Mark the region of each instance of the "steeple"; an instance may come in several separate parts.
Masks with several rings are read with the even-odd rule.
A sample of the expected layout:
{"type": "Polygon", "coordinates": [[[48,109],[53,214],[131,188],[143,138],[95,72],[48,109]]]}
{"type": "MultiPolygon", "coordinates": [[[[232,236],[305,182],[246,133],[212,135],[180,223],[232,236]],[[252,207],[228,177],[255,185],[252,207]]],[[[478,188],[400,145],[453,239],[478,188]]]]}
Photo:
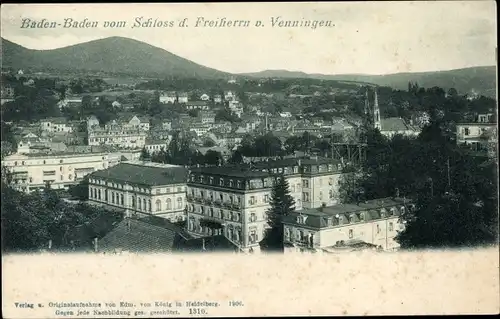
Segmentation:
{"type": "Polygon", "coordinates": [[[375,88],[374,93],[374,101],[373,112],[374,118],[373,123],[374,121],[374,127],[379,129],[379,130],[381,129],[380,112],[378,102],[378,98],[377,91],[375,88]]]}

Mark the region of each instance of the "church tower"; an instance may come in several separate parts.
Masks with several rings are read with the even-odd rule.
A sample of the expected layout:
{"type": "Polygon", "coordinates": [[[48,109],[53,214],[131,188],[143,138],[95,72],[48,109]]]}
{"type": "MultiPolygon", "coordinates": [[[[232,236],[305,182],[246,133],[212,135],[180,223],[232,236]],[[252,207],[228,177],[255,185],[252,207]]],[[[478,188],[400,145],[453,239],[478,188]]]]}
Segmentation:
{"type": "Polygon", "coordinates": [[[378,103],[378,98],[377,91],[375,88],[374,95],[374,99],[373,114],[374,118],[373,123],[374,123],[374,127],[380,130],[381,129],[380,112],[379,106],[378,103]]]}

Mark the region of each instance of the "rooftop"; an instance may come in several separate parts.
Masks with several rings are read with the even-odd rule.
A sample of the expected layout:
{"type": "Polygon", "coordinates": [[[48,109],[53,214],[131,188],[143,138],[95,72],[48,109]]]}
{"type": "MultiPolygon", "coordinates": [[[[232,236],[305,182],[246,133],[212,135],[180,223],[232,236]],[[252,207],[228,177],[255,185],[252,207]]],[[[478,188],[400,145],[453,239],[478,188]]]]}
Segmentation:
{"type": "Polygon", "coordinates": [[[154,186],[186,183],[187,177],[187,169],[181,166],[135,161],[128,162],[122,163],[107,169],[94,172],[89,176],[94,177],[108,179],[135,184],[154,186]]]}
{"type": "Polygon", "coordinates": [[[177,242],[182,239],[178,231],[171,229],[159,226],[140,220],[128,218],[123,220],[112,230],[98,242],[98,250],[105,252],[123,251],[141,253],[159,253],[172,251],[177,242]]]}
{"type": "MultiPolygon", "coordinates": [[[[315,228],[322,228],[341,225],[339,217],[345,218],[343,224],[351,222],[350,217],[352,216],[355,220],[355,222],[374,220],[384,218],[381,215],[381,209],[410,204],[409,200],[398,198],[383,198],[381,199],[372,200],[357,204],[343,204],[315,209],[305,209],[294,212],[284,218],[284,223],[293,224],[297,224],[297,216],[304,216],[306,217],[304,225],[315,228]],[[363,212],[365,217],[361,216],[363,212]]],[[[398,209],[393,216],[399,216],[400,212],[399,207],[398,209]]]]}
{"type": "Polygon", "coordinates": [[[381,119],[381,131],[404,131],[412,129],[405,123],[403,119],[395,117],[391,117],[393,118],[386,118],[381,119]]]}

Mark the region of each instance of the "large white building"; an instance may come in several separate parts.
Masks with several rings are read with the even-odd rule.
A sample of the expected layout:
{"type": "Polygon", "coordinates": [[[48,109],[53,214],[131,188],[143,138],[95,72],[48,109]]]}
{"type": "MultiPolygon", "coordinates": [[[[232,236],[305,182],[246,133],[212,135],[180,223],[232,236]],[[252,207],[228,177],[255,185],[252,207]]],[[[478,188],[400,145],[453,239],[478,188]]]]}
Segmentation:
{"type": "Polygon", "coordinates": [[[295,209],[300,210],[304,207],[319,207],[323,205],[332,205],[338,202],[338,179],[342,173],[338,163],[331,159],[319,158],[311,158],[297,159],[293,158],[281,160],[256,163],[250,166],[226,167],[203,167],[191,169],[189,177],[187,194],[188,204],[188,231],[197,236],[205,236],[224,233],[225,236],[239,246],[244,251],[260,251],[259,242],[264,238],[267,222],[266,212],[270,208],[271,190],[276,176],[284,174],[289,184],[290,192],[295,201],[295,209]],[[219,229],[207,226],[207,221],[221,225],[219,229]]]}
{"type": "Polygon", "coordinates": [[[47,183],[50,183],[52,189],[66,189],[71,185],[77,184],[87,175],[96,171],[108,168],[109,164],[108,159],[108,153],[64,153],[34,154],[14,154],[4,158],[3,163],[12,174],[12,180],[13,184],[17,189],[28,193],[37,189],[43,189],[47,183]]]}
{"type": "Polygon", "coordinates": [[[165,218],[173,222],[185,220],[186,190],[187,169],[181,166],[137,161],[131,161],[118,164],[111,168],[95,172],[89,176],[89,201],[95,204],[108,206],[120,209],[131,216],[145,216],[154,215],[165,218]]]}
{"type": "Polygon", "coordinates": [[[414,209],[414,205],[401,198],[385,198],[352,204],[342,204],[330,207],[324,207],[317,209],[305,209],[291,214],[284,219],[284,243],[290,244],[299,249],[318,249],[344,245],[353,242],[361,242],[381,247],[385,250],[394,250],[400,246],[395,239],[398,232],[403,230],[404,226],[399,217],[408,209],[414,209]]]}
{"type": "Polygon", "coordinates": [[[141,148],[145,147],[147,134],[144,130],[138,129],[126,129],[116,126],[118,127],[104,128],[100,128],[94,129],[88,132],[88,145],[112,145],[124,148],[141,148]]]}
{"type": "Polygon", "coordinates": [[[40,120],[40,127],[41,131],[44,131],[53,133],[64,132],[69,133],[74,131],[74,126],[77,125],[77,122],[70,122],[66,119],[63,117],[60,117],[56,118],[48,118],[40,120]]]}

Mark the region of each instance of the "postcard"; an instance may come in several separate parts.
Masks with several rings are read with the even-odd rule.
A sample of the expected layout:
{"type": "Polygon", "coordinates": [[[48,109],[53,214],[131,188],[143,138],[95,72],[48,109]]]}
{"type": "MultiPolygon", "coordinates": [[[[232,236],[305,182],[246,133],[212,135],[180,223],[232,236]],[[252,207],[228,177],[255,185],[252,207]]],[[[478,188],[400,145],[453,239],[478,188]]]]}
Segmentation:
{"type": "Polygon", "coordinates": [[[3,4],[1,8],[2,292],[2,314],[7,318],[124,318],[291,316],[494,314],[499,312],[497,35],[495,1],[391,1],[379,2],[24,4],[3,4]]]}

